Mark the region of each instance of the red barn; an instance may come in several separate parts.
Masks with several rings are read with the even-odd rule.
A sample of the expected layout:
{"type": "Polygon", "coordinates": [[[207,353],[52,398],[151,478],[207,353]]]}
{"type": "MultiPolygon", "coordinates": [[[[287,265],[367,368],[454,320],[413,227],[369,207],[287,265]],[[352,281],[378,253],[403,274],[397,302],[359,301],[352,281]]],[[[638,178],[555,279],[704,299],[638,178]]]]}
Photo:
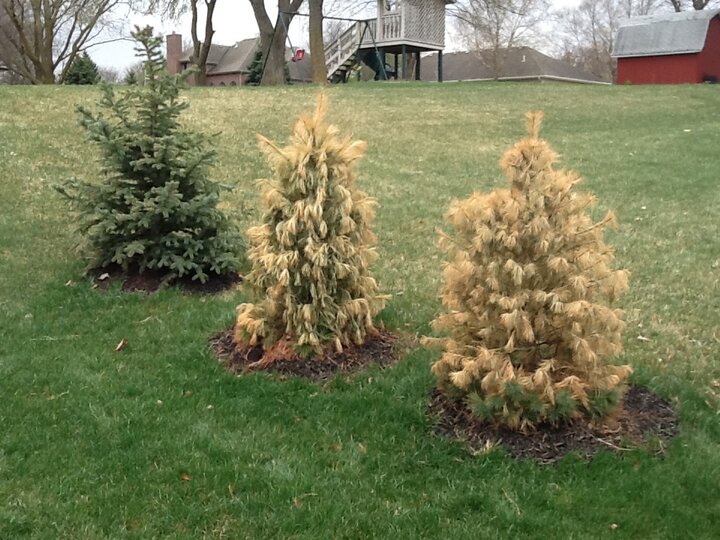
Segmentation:
{"type": "Polygon", "coordinates": [[[649,84],[676,84],[720,81],[720,9],[654,15],[631,18],[621,24],[615,42],[612,56],[617,59],[616,83],[649,84]]]}

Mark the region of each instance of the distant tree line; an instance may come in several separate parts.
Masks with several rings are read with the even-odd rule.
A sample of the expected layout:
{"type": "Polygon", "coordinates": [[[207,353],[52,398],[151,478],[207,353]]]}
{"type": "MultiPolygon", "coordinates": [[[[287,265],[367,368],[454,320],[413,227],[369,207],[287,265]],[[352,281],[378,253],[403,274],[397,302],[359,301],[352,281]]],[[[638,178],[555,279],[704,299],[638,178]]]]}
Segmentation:
{"type": "MultiPolygon", "coordinates": [[[[195,81],[201,85],[206,83],[206,65],[215,32],[213,21],[218,0],[0,0],[0,60],[14,79],[34,84],[66,83],[78,63],[86,62],[88,49],[100,42],[121,38],[127,32],[123,23],[130,12],[159,15],[166,19],[176,19],[185,14],[191,14],[191,61],[196,67],[195,81]]],[[[719,5],[720,0],[584,0],[576,7],[552,11],[548,0],[459,0],[447,10],[453,27],[468,50],[475,51],[497,77],[501,76],[505,50],[512,47],[541,45],[546,49],[551,48],[557,55],[601,78],[611,80],[615,69],[611,54],[614,37],[623,18],[665,11],[701,10],[719,5]]],[[[310,45],[313,81],[320,83],[327,82],[324,46],[342,31],[342,22],[324,20],[328,15],[349,17],[367,14],[376,4],[375,0],[247,0],[252,8],[259,32],[262,71],[253,73],[261,85],[285,84],[286,44],[290,25],[300,12],[308,16],[308,41],[310,45]],[[270,3],[278,10],[274,21],[268,16],[270,3]]],[[[122,77],[114,71],[105,71],[105,79],[137,83],[137,70],[130,68],[122,77]]]]}

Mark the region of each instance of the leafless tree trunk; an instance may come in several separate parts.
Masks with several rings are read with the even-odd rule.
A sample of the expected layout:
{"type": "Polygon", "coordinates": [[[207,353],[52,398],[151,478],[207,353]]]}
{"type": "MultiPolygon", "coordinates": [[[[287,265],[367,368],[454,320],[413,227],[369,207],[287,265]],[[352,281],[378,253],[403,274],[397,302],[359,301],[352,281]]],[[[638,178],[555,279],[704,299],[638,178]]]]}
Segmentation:
{"type": "Polygon", "coordinates": [[[249,0],[253,9],[260,34],[261,49],[265,60],[265,68],[261,82],[262,85],[280,85],[285,84],[285,51],[288,28],[294,16],[304,0],[278,0],[278,16],[273,26],[264,4],[264,0],[249,0]]]}
{"type": "Polygon", "coordinates": [[[216,4],[216,0],[203,0],[206,8],[206,15],[204,29],[204,39],[201,41],[198,36],[198,0],[191,0],[192,21],[191,30],[191,34],[193,42],[193,52],[192,61],[197,69],[195,76],[195,81],[198,86],[206,86],[207,82],[207,61],[212,44],[212,39],[214,34],[213,21],[213,16],[216,4]]]}
{"type": "Polygon", "coordinates": [[[310,47],[312,54],[312,79],[314,83],[327,84],[327,69],[323,36],[323,0],[308,0],[309,6],[309,35],[310,47]]]}

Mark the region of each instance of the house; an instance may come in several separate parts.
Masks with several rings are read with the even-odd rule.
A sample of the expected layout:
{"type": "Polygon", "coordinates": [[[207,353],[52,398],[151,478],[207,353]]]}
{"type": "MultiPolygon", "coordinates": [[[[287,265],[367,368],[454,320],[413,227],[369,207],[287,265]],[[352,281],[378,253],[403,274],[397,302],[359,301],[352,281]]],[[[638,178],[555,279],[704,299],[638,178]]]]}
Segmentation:
{"type": "MultiPolygon", "coordinates": [[[[481,81],[490,80],[513,81],[555,81],[594,84],[600,84],[610,82],[601,80],[582,69],[567,62],[550,57],[530,47],[513,47],[500,52],[497,78],[495,72],[492,51],[455,52],[444,54],[443,67],[445,81],[481,81]]],[[[421,67],[422,79],[429,81],[436,80],[436,53],[421,58],[421,67]]]]}
{"type": "MultiPolygon", "coordinates": [[[[250,67],[259,48],[260,38],[252,38],[240,41],[230,46],[211,44],[206,65],[207,69],[207,85],[212,86],[242,86],[247,84],[250,73],[250,67]]],[[[180,34],[174,33],[166,37],[168,71],[172,74],[177,74],[191,66],[192,49],[182,50],[182,38],[180,34]]],[[[293,56],[292,51],[288,50],[287,57],[290,82],[308,82],[312,80],[311,60],[309,54],[305,54],[303,60],[297,62],[291,61],[293,56]]],[[[191,77],[189,83],[193,82],[191,77]]]]}
{"type": "Polygon", "coordinates": [[[632,18],[623,22],[619,28],[612,55],[618,62],[616,80],[618,84],[628,83],[637,84],[668,84],[714,82],[720,81],[720,9],[661,14],[632,18]]]}

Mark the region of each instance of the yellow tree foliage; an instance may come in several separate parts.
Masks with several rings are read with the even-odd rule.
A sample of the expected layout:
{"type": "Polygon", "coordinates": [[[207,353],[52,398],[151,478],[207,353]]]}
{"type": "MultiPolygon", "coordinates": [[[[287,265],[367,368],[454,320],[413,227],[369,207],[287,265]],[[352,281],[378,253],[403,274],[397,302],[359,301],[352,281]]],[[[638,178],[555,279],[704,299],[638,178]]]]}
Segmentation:
{"type": "Polygon", "coordinates": [[[627,288],[628,271],[612,269],[613,251],[603,240],[604,227],[616,221],[611,211],[599,223],[593,223],[587,211],[597,202],[592,194],[573,191],[581,179],[576,173],[553,167],[559,157],[539,135],[542,112],[527,114],[529,136],[506,152],[499,163],[511,187],[486,194],[475,194],[452,205],[447,215],[455,235],[442,237],[441,244],[449,253],[442,298],[446,311],[433,322],[434,329],[448,332],[450,337],[440,340],[445,352],[432,368],[441,389],[454,397],[464,397],[473,412],[482,418],[520,430],[545,421],[555,422],[584,414],[602,417],[616,410],[624,392],[624,384],[632,368],[610,364],[606,361],[621,352],[622,311],[608,305],[627,288]]]}
{"type": "Polygon", "coordinates": [[[378,293],[378,286],[370,271],[370,266],[377,257],[375,247],[376,239],[370,228],[375,215],[376,201],[356,187],[356,164],[364,155],[366,143],[339,136],[339,130],[326,122],[326,98],[321,94],[314,114],[301,116],[294,126],[289,146],[281,148],[260,135],[260,143],[274,172],[274,179],[263,181],[262,199],[265,209],[261,224],[246,231],[251,245],[248,254],[253,269],[246,277],[258,302],[239,305],[235,331],[235,341],[269,346],[282,338],[303,355],[321,352],[327,344],[339,350],[351,343],[362,344],[368,333],[374,333],[373,317],[384,305],[384,297],[378,293]]]}

